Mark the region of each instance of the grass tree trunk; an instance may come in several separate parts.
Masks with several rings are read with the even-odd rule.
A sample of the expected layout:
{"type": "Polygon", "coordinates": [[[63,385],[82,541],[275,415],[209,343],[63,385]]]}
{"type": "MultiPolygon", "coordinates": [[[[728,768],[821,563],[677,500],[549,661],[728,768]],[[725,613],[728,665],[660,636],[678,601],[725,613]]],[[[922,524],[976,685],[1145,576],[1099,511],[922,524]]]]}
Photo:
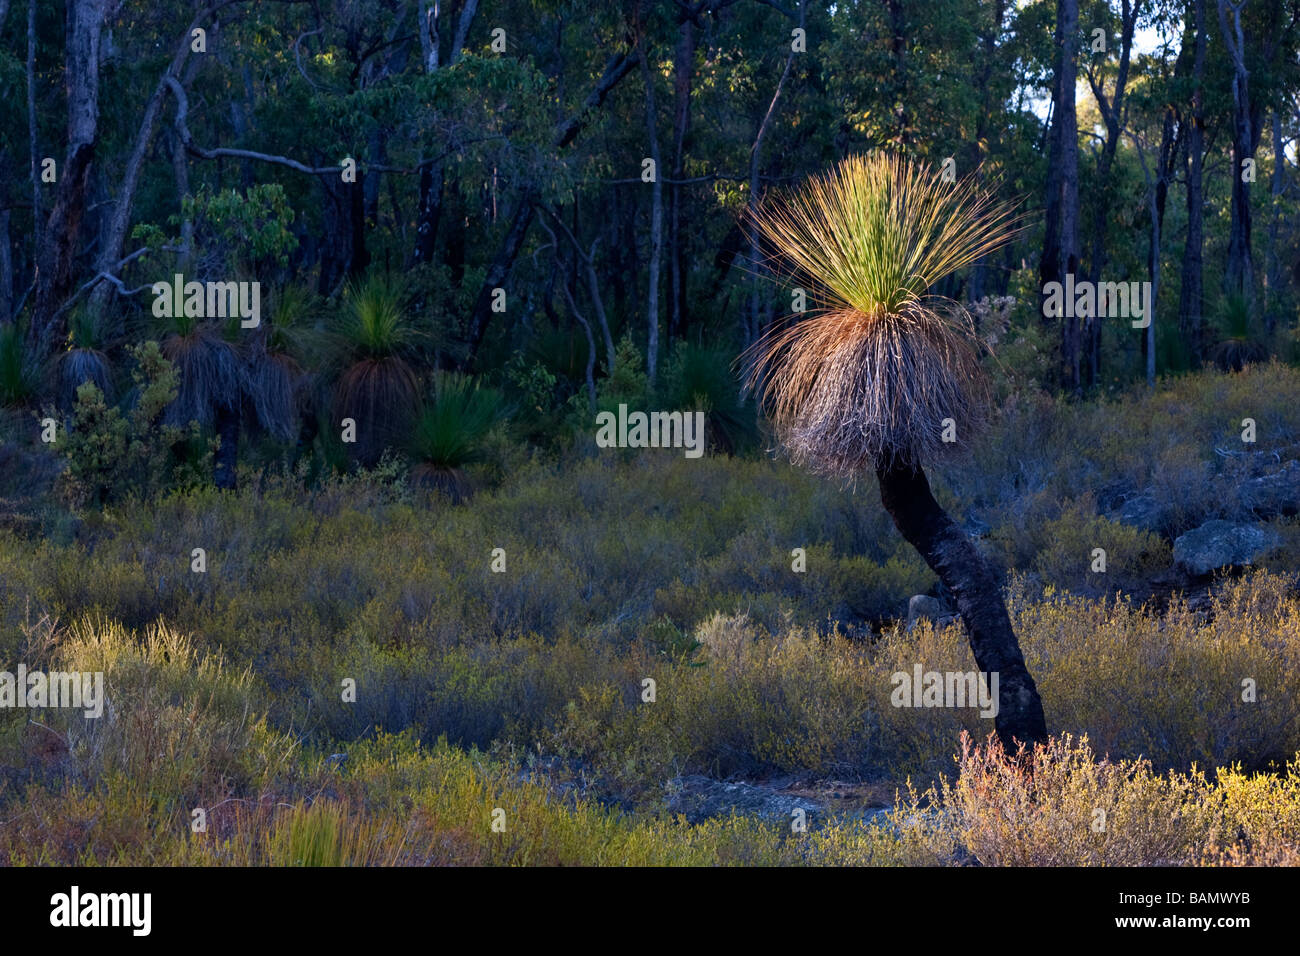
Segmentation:
{"type": "Polygon", "coordinates": [[[240,424],[240,408],[221,405],[216,409],[214,425],[220,443],[214,459],[214,482],[217,488],[235,490],[237,486],[236,472],[240,424]]]}
{"type": "Polygon", "coordinates": [[[877,468],[882,502],[903,537],[914,546],[954,597],[979,669],[985,673],[998,673],[999,696],[995,727],[1003,747],[1014,754],[1017,741],[1029,745],[1045,742],[1047,733],[1039,691],[1028,671],[992,568],[965,534],[935,500],[924,472],[911,466],[896,464],[877,468]]]}

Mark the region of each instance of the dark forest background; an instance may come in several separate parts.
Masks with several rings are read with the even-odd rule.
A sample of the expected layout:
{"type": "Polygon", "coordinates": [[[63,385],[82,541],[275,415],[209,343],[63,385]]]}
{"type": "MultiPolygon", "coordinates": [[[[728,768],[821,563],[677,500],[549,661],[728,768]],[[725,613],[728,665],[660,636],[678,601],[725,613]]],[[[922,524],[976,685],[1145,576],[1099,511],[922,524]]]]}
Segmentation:
{"type": "MultiPolygon", "coordinates": [[[[1032,225],[1016,243],[940,289],[1006,326],[994,331],[1014,371],[1048,389],[1079,393],[1155,375],[1294,354],[1299,256],[1295,163],[1300,83],[1300,4],[1286,0],[1084,3],[924,0],[828,3],[726,0],[592,4],[541,2],[160,2],[0,0],[0,322],[7,325],[1,388],[10,403],[46,393],[44,364],[67,348],[93,349],[114,360],[150,311],[149,284],[183,272],[188,280],[260,280],[270,327],[323,326],[351,283],[377,275],[418,351],[420,366],[508,377],[540,379],[556,405],[615,373],[620,358],[656,388],[685,345],[733,356],[791,311],[791,292],[768,280],[765,254],[746,227],[754,203],[853,152],[887,148],[971,174],[1022,200],[1032,225]],[[1151,337],[1123,322],[1041,318],[1041,287],[1067,273],[1095,281],[1153,281],[1159,293],[1151,337]]],[[[347,343],[293,356],[295,368],[318,373],[347,343]]]]}

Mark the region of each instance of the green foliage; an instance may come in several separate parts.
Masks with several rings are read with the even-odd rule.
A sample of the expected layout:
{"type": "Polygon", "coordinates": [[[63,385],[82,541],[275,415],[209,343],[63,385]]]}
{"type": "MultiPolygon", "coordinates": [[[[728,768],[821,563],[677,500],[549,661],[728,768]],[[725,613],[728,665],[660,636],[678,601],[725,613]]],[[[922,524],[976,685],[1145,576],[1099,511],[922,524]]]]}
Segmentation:
{"type": "Polygon", "coordinates": [[[678,347],[667,368],[663,395],[670,410],[704,411],[709,443],[717,450],[732,454],[751,443],[756,434],[756,410],[740,398],[741,383],[733,371],[737,358],[723,349],[703,347],[685,343],[678,347]]]}
{"type": "Polygon", "coordinates": [[[37,372],[31,360],[22,331],[17,323],[0,324],[0,405],[19,405],[28,400],[35,392],[38,380],[37,372]]]}
{"type": "MultiPolygon", "coordinates": [[[[569,431],[577,427],[574,420],[575,406],[564,401],[565,384],[543,363],[520,351],[514,353],[502,372],[505,387],[515,398],[513,421],[516,431],[521,439],[544,447],[562,445],[569,440],[569,431]]],[[[584,403],[583,414],[586,418],[586,407],[584,403]]]]}
{"type": "MultiPolygon", "coordinates": [[[[183,216],[193,219],[197,235],[208,234],[215,245],[250,263],[271,262],[282,266],[287,263],[288,255],[298,244],[290,228],[295,216],[282,186],[272,183],[264,183],[248,187],[242,194],[234,189],[213,191],[204,186],[192,197],[186,198],[182,204],[183,216]]],[[[179,221],[173,216],[173,224],[179,221]]]]}
{"type": "Polygon", "coordinates": [[[851,310],[871,319],[902,313],[930,294],[933,285],[1011,240],[1018,224],[1013,204],[998,201],[971,176],[949,184],[934,167],[902,157],[876,153],[850,157],[829,171],[810,179],[792,195],[765,204],[755,224],[795,275],[812,283],[818,307],[851,310]]]}
{"type": "Polygon", "coordinates": [[[1149,580],[1170,566],[1172,557],[1169,545],[1155,534],[1113,521],[1095,513],[1095,506],[1090,499],[1065,504],[1060,517],[1042,522],[1032,567],[1047,580],[1077,592],[1099,595],[1142,588],[1149,580]],[[1104,551],[1105,571],[1094,571],[1093,566],[1102,558],[1094,553],[1098,549],[1104,551]]]}
{"type": "Polygon", "coordinates": [[[615,411],[620,403],[625,403],[632,409],[644,409],[650,400],[650,386],[645,368],[645,359],[629,334],[625,334],[616,345],[614,367],[603,382],[598,384],[598,406],[600,410],[615,411]]]}
{"type": "Polygon", "coordinates": [[[446,491],[458,501],[468,493],[469,485],[462,468],[481,459],[484,451],[483,440],[504,416],[504,399],[500,392],[483,386],[469,377],[452,373],[441,373],[435,377],[432,395],[417,412],[408,446],[416,465],[413,476],[417,483],[446,491]]]}
{"type": "Polygon", "coordinates": [[[99,504],[131,495],[147,499],[165,490],[192,485],[209,465],[206,459],[195,461],[184,456],[185,445],[197,441],[198,425],[193,422],[186,428],[163,424],[164,411],[176,399],[179,377],[174,365],[163,356],[156,342],[149,342],[127,350],[137,364],[131,373],[138,391],[134,403],[125,416],[119,408],[108,405],[102,392],[93,382],[85,381],[76,391],[77,397],[61,448],[69,466],[61,479],[62,494],[74,505],[99,504]]]}
{"type": "Polygon", "coordinates": [[[1242,293],[1230,293],[1221,298],[1215,319],[1222,339],[1212,349],[1212,356],[1215,363],[1221,370],[1240,372],[1245,365],[1266,360],[1269,354],[1266,344],[1254,337],[1252,330],[1252,317],[1249,299],[1242,293]]]}
{"type": "Polygon", "coordinates": [[[358,282],[352,282],[345,288],[343,309],[334,329],[348,353],[359,359],[382,359],[402,353],[416,342],[417,334],[408,317],[408,296],[401,279],[377,272],[373,272],[358,282]]]}

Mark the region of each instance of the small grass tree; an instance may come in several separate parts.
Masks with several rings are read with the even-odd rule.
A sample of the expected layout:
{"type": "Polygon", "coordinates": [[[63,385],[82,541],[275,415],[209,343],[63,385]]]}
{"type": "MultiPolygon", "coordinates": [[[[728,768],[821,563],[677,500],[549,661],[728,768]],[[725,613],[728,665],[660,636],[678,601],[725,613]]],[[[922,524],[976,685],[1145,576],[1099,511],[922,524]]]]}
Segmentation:
{"type": "Polygon", "coordinates": [[[854,157],[762,208],[754,224],[788,274],[807,290],[815,307],[809,315],[768,332],[748,353],[748,385],[759,393],[778,438],[796,465],[851,481],[867,471],[876,473],[883,503],[901,534],[915,547],[954,596],[980,671],[999,674],[998,737],[1008,750],[1045,741],[1047,735],[1040,697],[1026,665],[991,565],[934,498],[924,468],[968,441],[984,420],[989,398],[968,313],[953,300],[929,294],[935,284],[1007,242],[1019,229],[1013,206],[996,200],[971,178],[947,183],[929,168],[901,158],[878,153],[854,157]]]}
{"type": "Polygon", "coordinates": [[[407,293],[401,280],[374,272],[365,279],[348,285],[332,337],[339,367],[334,399],[336,424],[350,417],[356,424],[355,456],[366,466],[377,464],[385,447],[399,447],[419,404],[420,382],[411,355],[421,335],[411,322],[407,307],[407,293]]]}

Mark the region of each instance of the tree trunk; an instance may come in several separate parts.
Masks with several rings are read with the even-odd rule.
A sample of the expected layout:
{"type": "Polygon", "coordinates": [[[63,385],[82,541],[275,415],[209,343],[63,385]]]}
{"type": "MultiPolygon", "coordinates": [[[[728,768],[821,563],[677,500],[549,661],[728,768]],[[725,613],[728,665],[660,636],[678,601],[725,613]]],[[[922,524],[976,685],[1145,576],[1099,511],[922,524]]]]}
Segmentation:
{"type": "Polygon", "coordinates": [[[1146,330],[1147,352],[1147,377],[1149,386],[1155,387],[1155,317],[1160,286],[1161,264],[1161,244],[1167,200],[1168,185],[1174,174],[1174,165],[1182,134],[1181,126],[1177,122],[1173,107],[1166,107],[1162,128],[1162,134],[1157,163],[1157,173],[1154,186],[1153,231],[1149,262],[1150,280],[1152,284],[1150,323],[1146,330]]]}
{"type": "Polygon", "coordinates": [[[1224,292],[1242,296],[1249,302],[1253,299],[1254,273],[1251,249],[1251,217],[1249,183],[1244,179],[1244,163],[1253,158],[1254,144],[1251,117],[1251,106],[1240,11],[1246,0],[1234,4],[1226,0],[1218,0],[1217,7],[1221,32],[1230,56],[1233,71],[1232,85],[1233,120],[1231,129],[1232,161],[1231,178],[1232,185],[1228,251],[1223,281],[1224,292]],[[1233,12],[1233,22],[1229,25],[1228,10],[1233,12]]]}
{"type": "Polygon", "coordinates": [[[240,425],[240,412],[238,407],[222,405],[216,408],[214,426],[220,443],[214,457],[214,482],[217,488],[231,490],[235,490],[237,486],[237,462],[240,425]]]}
{"type": "MultiPolygon", "coordinates": [[[[343,184],[348,205],[348,218],[351,236],[347,274],[351,279],[364,273],[371,260],[371,255],[367,247],[367,232],[365,210],[365,178],[356,182],[343,184]]],[[[370,173],[371,178],[378,177],[379,173],[370,173]]]]}
{"type": "Polygon", "coordinates": [[[1264,285],[1264,313],[1267,335],[1272,336],[1278,323],[1282,274],[1281,256],[1278,249],[1282,202],[1285,189],[1285,144],[1280,113],[1274,108],[1271,125],[1273,144],[1273,171],[1271,187],[1271,203],[1272,207],[1269,229],[1264,285]]]}
{"type": "MultiPolygon", "coordinates": [[[[173,168],[181,221],[180,244],[175,270],[185,275],[189,273],[195,255],[194,238],[194,224],[192,216],[186,211],[185,204],[191,197],[187,155],[181,135],[177,132],[173,137],[172,152],[173,168]]],[[[116,258],[112,265],[104,267],[116,271],[116,258]]],[[[110,288],[106,282],[100,288],[110,288]]]]}
{"type": "Polygon", "coordinates": [[[468,350],[461,369],[468,369],[472,366],[482,342],[490,319],[494,288],[502,287],[521,248],[535,212],[536,194],[527,190],[520,199],[509,227],[495,258],[488,270],[477,297],[467,332],[468,350]]]}
{"type": "MultiPolygon", "coordinates": [[[[520,199],[512,223],[480,288],[468,329],[468,353],[461,364],[462,370],[471,367],[477,355],[491,315],[490,308],[493,290],[504,282],[521,248],[534,215],[538,194],[533,186],[528,186],[520,199]]],[[[570,117],[556,128],[552,141],[553,146],[557,151],[571,144],[590,121],[614,86],[636,66],[637,59],[618,54],[610,59],[601,78],[584,102],[583,109],[570,117]]]]}
{"type": "MultiPolygon", "coordinates": [[[[147,103],[130,155],[123,170],[117,195],[98,259],[97,271],[114,273],[121,258],[133,210],[134,200],[150,145],[169,89],[167,77],[179,78],[191,50],[191,30],[197,21],[193,21],[181,38],[172,60],[147,103]]],[[[92,308],[102,308],[108,301],[114,289],[110,283],[100,283],[91,293],[92,308]]]]}
{"type": "MultiPolygon", "coordinates": [[[[1044,285],[1051,281],[1063,281],[1066,274],[1078,273],[1078,136],[1075,91],[1077,68],[1075,58],[1078,29],[1078,0],[1058,0],[1055,42],[1059,50],[1054,84],[1056,91],[1049,163],[1048,223],[1039,275],[1044,285]]],[[[1062,323],[1062,386],[1070,390],[1077,390],[1080,384],[1080,329],[1077,317],[1066,317],[1062,323]]]]}
{"type": "Polygon", "coordinates": [[[670,192],[668,239],[670,271],[670,306],[667,332],[670,341],[680,332],[684,323],[687,267],[680,230],[683,187],[679,183],[684,177],[684,145],[690,121],[690,103],[696,43],[693,22],[689,17],[684,17],[681,26],[681,35],[676,49],[674,63],[673,181],[670,192]]]}
{"type": "Polygon", "coordinates": [[[29,147],[33,210],[33,262],[38,264],[43,246],[43,226],[39,156],[39,124],[36,110],[35,71],[36,41],[36,0],[28,0],[26,66],[26,89],[29,132],[29,147]]]}
{"type": "Polygon", "coordinates": [[[934,499],[927,479],[922,469],[896,464],[876,468],[882,502],[903,537],[914,546],[954,597],[980,672],[999,674],[999,696],[995,727],[1004,748],[1014,754],[1017,741],[1030,746],[1044,742],[1048,735],[1041,701],[1035,684],[1028,671],[995,576],[989,563],[934,499]]]}
{"type": "MultiPolygon", "coordinates": [[[[422,162],[420,166],[419,201],[415,247],[412,256],[414,263],[428,263],[433,261],[438,228],[443,204],[445,171],[443,162],[422,162]]],[[[426,74],[432,74],[440,68],[440,11],[438,3],[425,0],[417,5],[417,29],[421,44],[423,66],[426,74]]],[[[451,66],[457,62],[477,11],[478,0],[467,0],[462,4],[447,62],[451,66]]]]}
{"type": "MultiPolygon", "coordinates": [[[[990,91],[997,51],[997,41],[1002,36],[1007,4],[1006,0],[994,0],[989,9],[990,20],[981,21],[982,26],[977,35],[981,54],[974,81],[978,106],[974,137],[968,145],[969,171],[979,170],[987,154],[992,151],[999,132],[995,117],[999,105],[990,91]]],[[[985,296],[989,267],[988,256],[981,256],[972,266],[968,299],[977,302],[985,296]]]]}
{"type": "Polygon", "coordinates": [[[347,184],[335,179],[322,177],[318,181],[326,199],[321,207],[324,224],[318,282],[318,293],[324,297],[331,296],[350,274],[353,257],[352,241],[353,237],[352,197],[356,184],[347,184]]]}
{"type": "Polygon", "coordinates": [[[1203,183],[1204,132],[1203,95],[1207,41],[1205,18],[1205,0],[1195,0],[1193,9],[1195,37],[1195,50],[1193,67],[1194,89],[1187,133],[1186,197],[1188,224],[1182,259],[1179,313],[1180,331],[1189,350],[1194,368],[1203,362],[1204,345],[1203,290],[1203,260],[1204,212],[1203,183]]]}
{"type": "MultiPolygon", "coordinates": [[[[1105,261],[1106,215],[1111,209],[1111,173],[1122,130],[1124,106],[1135,26],[1142,7],[1142,1],[1123,0],[1121,14],[1120,56],[1113,93],[1108,98],[1101,81],[1095,78],[1092,70],[1088,70],[1088,79],[1105,125],[1106,134],[1102,149],[1098,157],[1095,181],[1096,187],[1091,195],[1092,205],[1088,267],[1088,279],[1095,284],[1099,281],[1105,261]]],[[[1100,379],[1100,363],[1101,319],[1095,315],[1087,318],[1084,336],[1087,346],[1087,384],[1094,387],[1100,379]]]]}
{"type": "Polygon", "coordinates": [[[639,59],[645,87],[645,111],[650,153],[655,173],[651,186],[651,227],[650,232],[651,252],[649,266],[646,318],[647,328],[647,373],[651,389],[656,385],[659,344],[659,290],[663,243],[662,165],[657,130],[657,114],[655,102],[653,77],[643,48],[639,59]]]}
{"type": "MultiPolygon", "coordinates": [[[[753,225],[758,214],[761,186],[760,170],[763,145],[796,55],[792,46],[791,51],[787,56],[771,100],[757,131],[750,151],[749,192],[747,208],[747,221],[750,226],[749,258],[751,275],[750,284],[750,321],[744,327],[744,344],[747,349],[762,334],[763,328],[760,305],[760,282],[764,268],[761,255],[758,231],[753,225]]],[[[800,3],[799,22],[801,29],[805,22],[806,0],[800,3]]]]}
{"type": "Polygon", "coordinates": [[[419,199],[415,246],[413,260],[416,264],[433,262],[444,187],[444,171],[441,163],[427,162],[420,166],[419,191],[419,199]]]}
{"type": "Polygon", "coordinates": [[[35,357],[41,359],[66,333],[66,325],[58,310],[73,288],[74,263],[79,251],[81,226],[86,209],[86,198],[98,131],[98,108],[100,41],[106,6],[105,0],[70,0],[68,7],[65,72],[67,95],[67,155],[58,173],[58,192],[47,224],[43,246],[38,252],[38,273],[30,334],[35,357]]]}
{"type": "Polygon", "coordinates": [[[11,255],[10,222],[10,209],[4,208],[0,213],[0,324],[6,324],[13,321],[13,269],[11,255]]]}

